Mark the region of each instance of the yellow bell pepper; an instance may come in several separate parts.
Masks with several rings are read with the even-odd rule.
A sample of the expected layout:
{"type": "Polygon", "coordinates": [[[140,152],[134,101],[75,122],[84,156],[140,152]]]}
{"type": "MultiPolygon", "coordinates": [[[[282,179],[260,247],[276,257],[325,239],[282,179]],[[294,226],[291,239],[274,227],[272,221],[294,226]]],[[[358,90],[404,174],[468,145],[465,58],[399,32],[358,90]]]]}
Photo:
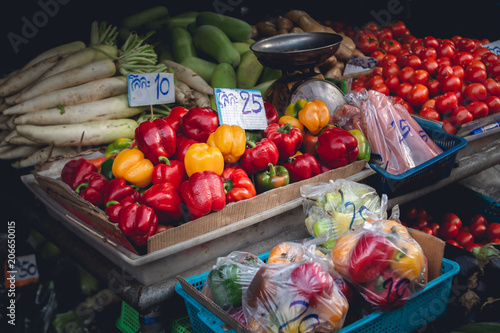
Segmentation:
{"type": "Polygon", "coordinates": [[[145,158],[144,154],[138,149],[125,148],[117,154],[112,166],[112,172],[115,178],[123,178],[128,182],[141,188],[148,186],[152,181],[152,174],[154,167],[153,163],[149,160],[145,158]]]}
{"type": "Polygon", "coordinates": [[[330,113],[327,105],[323,101],[319,100],[315,100],[307,103],[298,113],[298,118],[301,123],[313,134],[317,134],[329,123],[330,117],[330,113]]]}
{"type": "Polygon", "coordinates": [[[221,124],[215,131],[211,133],[206,143],[210,146],[219,148],[223,156],[226,163],[234,163],[238,161],[245,151],[246,147],[246,134],[244,129],[237,125],[221,124]]]}
{"type": "Polygon", "coordinates": [[[418,278],[422,273],[425,266],[424,255],[422,250],[416,241],[408,240],[397,242],[396,246],[398,249],[395,253],[390,263],[391,268],[400,276],[408,279],[412,281],[418,278]]]}
{"type": "Polygon", "coordinates": [[[186,152],[185,156],[184,161],[186,172],[189,177],[196,172],[200,172],[208,170],[212,171],[221,176],[224,168],[224,158],[219,148],[211,146],[205,143],[195,143],[190,146],[186,152]]]}
{"type": "Polygon", "coordinates": [[[304,126],[299,120],[300,119],[290,116],[285,115],[281,117],[280,117],[278,122],[281,123],[287,123],[292,125],[300,129],[304,137],[305,133],[304,126]]]}
{"type": "Polygon", "coordinates": [[[298,116],[299,111],[306,105],[308,101],[305,99],[300,99],[295,103],[291,103],[290,106],[289,104],[285,110],[284,115],[289,116],[291,116],[297,118],[298,116]]]}

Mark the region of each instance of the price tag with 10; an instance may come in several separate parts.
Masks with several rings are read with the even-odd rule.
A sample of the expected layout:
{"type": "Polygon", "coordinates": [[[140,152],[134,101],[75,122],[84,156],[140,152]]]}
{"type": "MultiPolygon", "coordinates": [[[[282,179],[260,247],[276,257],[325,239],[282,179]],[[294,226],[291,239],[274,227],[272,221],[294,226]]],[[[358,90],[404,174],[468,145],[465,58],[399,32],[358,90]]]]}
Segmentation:
{"type": "Polygon", "coordinates": [[[128,96],[130,107],[149,105],[173,103],[175,101],[174,78],[174,74],[170,73],[146,73],[142,74],[127,74],[128,96]]]}

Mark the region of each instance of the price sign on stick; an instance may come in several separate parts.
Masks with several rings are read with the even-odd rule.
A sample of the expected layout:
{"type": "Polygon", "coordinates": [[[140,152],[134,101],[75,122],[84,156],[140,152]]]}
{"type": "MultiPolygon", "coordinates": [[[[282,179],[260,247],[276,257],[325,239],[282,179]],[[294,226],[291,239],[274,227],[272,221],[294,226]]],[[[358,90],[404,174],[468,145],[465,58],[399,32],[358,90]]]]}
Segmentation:
{"type": "Polygon", "coordinates": [[[256,90],[238,89],[215,88],[214,91],[220,124],[237,125],[244,129],[253,130],[264,130],[267,126],[267,122],[264,104],[260,91],[256,90]]]}
{"type": "Polygon", "coordinates": [[[143,74],[127,74],[128,94],[129,104],[131,107],[148,105],[163,104],[171,103],[175,102],[174,79],[174,75],[171,73],[147,73],[143,74]]]}

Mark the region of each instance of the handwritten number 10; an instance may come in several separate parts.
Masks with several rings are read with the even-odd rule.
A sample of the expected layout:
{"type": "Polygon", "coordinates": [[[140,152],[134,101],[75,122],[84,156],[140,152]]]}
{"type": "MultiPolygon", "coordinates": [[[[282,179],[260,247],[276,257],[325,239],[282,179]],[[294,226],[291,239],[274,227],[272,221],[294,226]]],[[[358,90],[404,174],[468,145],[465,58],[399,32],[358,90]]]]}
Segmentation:
{"type": "Polygon", "coordinates": [[[241,99],[245,102],[244,103],[242,111],[243,114],[247,114],[253,112],[253,113],[257,113],[261,112],[262,108],[260,104],[256,99],[260,95],[256,94],[251,94],[251,97],[249,93],[249,92],[245,91],[241,91],[240,94],[241,99]],[[252,101],[251,105],[248,105],[248,104],[250,100],[250,97],[252,101]],[[250,108],[253,104],[254,107],[256,104],[256,108],[250,108]],[[247,109],[247,105],[249,108],[250,109],[247,109]]]}
{"type": "Polygon", "coordinates": [[[158,73],[155,79],[157,96],[156,98],[159,99],[160,95],[160,93],[163,95],[167,95],[169,91],[170,86],[170,82],[167,77],[166,79],[165,77],[160,80],[160,74],[158,73]],[[163,91],[162,86],[166,81],[167,87],[166,91],[163,91]]]}

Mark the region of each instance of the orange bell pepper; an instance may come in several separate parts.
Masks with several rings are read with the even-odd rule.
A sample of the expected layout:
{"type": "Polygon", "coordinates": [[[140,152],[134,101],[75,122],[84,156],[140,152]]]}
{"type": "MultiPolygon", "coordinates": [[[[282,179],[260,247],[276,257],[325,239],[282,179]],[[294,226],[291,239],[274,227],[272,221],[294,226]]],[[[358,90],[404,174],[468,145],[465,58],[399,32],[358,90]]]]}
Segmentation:
{"type": "Polygon", "coordinates": [[[306,153],[313,155],[314,157],[318,158],[318,155],[316,151],[316,146],[318,142],[318,136],[313,134],[309,131],[306,131],[304,137],[302,148],[303,148],[303,152],[306,153]]]}
{"type": "Polygon", "coordinates": [[[301,123],[313,134],[317,134],[329,123],[330,117],[330,113],[327,105],[323,101],[319,100],[315,100],[307,103],[298,113],[298,118],[301,123]]]}
{"type": "Polygon", "coordinates": [[[196,172],[208,171],[212,171],[220,176],[224,169],[224,158],[221,150],[217,147],[210,146],[206,143],[197,143],[191,145],[186,152],[184,160],[187,175],[189,177],[196,172]]]}
{"type": "Polygon", "coordinates": [[[210,146],[219,148],[223,156],[226,163],[234,163],[238,161],[241,156],[244,152],[246,147],[246,134],[244,129],[237,125],[221,124],[215,131],[211,133],[206,143],[210,146]]]}
{"type": "Polygon", "coordinates": [[[141,188],[148,186],[152,181],[152,174],[154,167],[153,163],[144,156],[143,152],[138,149],[125,148],[117,154],[112,166],[112,172],[115,178],[123,178],[128,182],[141,188]]]}
{"type": "Polygon", "coordinates": [[[281,117],[280,117],[278,122],[281,123],[288,123],[300,129],[303,135],[305,134],[304,125],[298,120],[300,119],[290,116],[285,115],[281,117]]]}

